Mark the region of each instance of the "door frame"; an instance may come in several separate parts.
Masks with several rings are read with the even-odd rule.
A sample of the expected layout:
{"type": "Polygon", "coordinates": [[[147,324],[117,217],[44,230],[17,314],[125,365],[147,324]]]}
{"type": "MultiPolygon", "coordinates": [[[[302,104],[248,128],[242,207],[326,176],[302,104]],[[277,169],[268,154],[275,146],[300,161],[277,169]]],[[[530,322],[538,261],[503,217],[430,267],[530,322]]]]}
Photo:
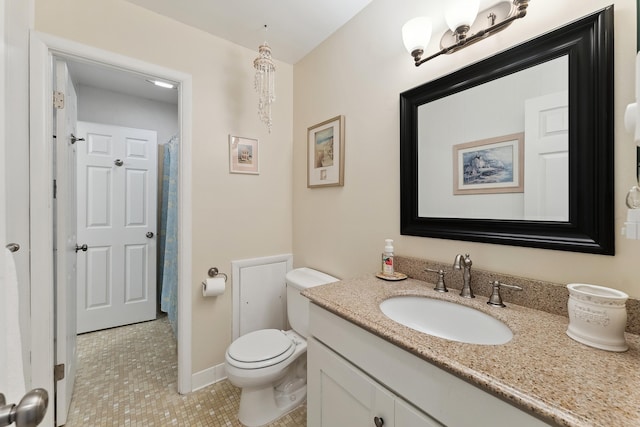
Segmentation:
{"type": "MultiPolygon", "coordinates": [[[[0,82],[3,82],[0,86],[0,159],[0,165],[4,169],[0,176],[0,244],[5,246],[8,242],[6,240],[6,210],[5,173],[6,163],[5,147],[7,136],[5,124],[6,114],[6,110],[5,105],[7,102],[5,87],[6,77],[6,53],[7,49],[6,44],[7,32],[4,19],[0,19],[0,82]]],[[[8,5],[4,1],[0,3],[0,16],[4,17],[7,16],[8,5]]]]}
{"type": "MultiPolygon", "coordinates": [[[[191,337],[191,268],[190,264],[192,248],[192,180],[191,176],[192,150],[192,76],[188,74],[111,52],[32,30],[30,34],[30,185],[30,201],[31,209],[30,224],[31,268],[31,343],[33,386],[39,386],[53,392],[54,335],[53,322],[53,281],[52,172],[52,154],[51,145],[53,105],[52,100],[52,76],[51,59],[54,55],[99,63],[125,71],[146,75],[177,82],[179,92],[178,109],[180,129],[179,202],[178,311],[178,392],[182,394],[190,392],[192,386],[191,337]]],[[[52,411],[48,411],[48,416],[53,420],[52,411]]],[[[43,425],[53,425],[50,421],[43,425]]]]}

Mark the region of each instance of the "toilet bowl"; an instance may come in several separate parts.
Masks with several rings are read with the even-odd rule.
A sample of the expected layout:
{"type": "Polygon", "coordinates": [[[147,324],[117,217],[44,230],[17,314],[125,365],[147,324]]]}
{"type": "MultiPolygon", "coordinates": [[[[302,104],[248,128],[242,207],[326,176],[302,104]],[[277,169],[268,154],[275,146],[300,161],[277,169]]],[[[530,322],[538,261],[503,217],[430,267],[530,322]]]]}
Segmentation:
{"type": "Polygon", "coordinates": [[[240,407],[238,417],[242,424],[250,427],[261,426],[280,417],[298,406],[306,398],[306,368],[300,376],[300,361],[306,366],[306,340],[292,331],[282,331],[274,329],[254,331],[235,340],[226,352],[227,376],[230,382],[236,386],[242,388],[240,407]]]}
{"type": "Polygon", "coordinates": [[[242,389],[238,416],[239,422],[248,427],[262,426],[281,417],[303,403],[306,398],[306,356],[309,301],[299,293],[303,290],[315,286],[338,281],[333,277],[310,268],[301,268],[290,271],[286,276],[287,296],[287,315],[293,330],[265,329],[251,332],[236,339],[228,348],[225,355],[225,364],[227,377],[232,384],[242,389]]]}

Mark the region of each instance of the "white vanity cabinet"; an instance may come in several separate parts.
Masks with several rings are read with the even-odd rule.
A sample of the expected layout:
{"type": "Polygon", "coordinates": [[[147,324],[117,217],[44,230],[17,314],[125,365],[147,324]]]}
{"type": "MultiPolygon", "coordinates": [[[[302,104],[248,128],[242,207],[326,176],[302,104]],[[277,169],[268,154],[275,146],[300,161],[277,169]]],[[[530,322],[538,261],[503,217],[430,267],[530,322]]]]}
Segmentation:
{"type": "Polygon", "coordinates": [[[331,427],[344,426],[363,427],[367,426],[380,427],[440,427],[441,425],[389,391],[360,370],[315,339],[310,338],[308,342],[308,418],[307,427],[331,427]]]}
{"type": "Polygon", "coordinates": [[[446,426],[465,427],[490,425],[494,427],[535,427],[548,425],[539,419],[445,371],[395,345],[316,305],[311,303],[310,316],[310,336],[308,340],[308,404],[308,427],[377,427],[373,417],[382,418],[384,427],[425,427],[446,426]]]}

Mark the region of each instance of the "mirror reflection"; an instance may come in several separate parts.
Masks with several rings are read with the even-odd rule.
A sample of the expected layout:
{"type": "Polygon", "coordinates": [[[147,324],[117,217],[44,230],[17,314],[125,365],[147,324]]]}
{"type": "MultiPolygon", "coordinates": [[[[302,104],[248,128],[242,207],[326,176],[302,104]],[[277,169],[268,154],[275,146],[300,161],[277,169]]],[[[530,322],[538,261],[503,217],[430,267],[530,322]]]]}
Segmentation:
{"type": "Polygon", "coordinates": [[[560,57],[448,96],[418,106],[418,212],[420,217],[463,218],[560,221],[566,222],[569,218],[568,101],[568,56],[560,57]]]}

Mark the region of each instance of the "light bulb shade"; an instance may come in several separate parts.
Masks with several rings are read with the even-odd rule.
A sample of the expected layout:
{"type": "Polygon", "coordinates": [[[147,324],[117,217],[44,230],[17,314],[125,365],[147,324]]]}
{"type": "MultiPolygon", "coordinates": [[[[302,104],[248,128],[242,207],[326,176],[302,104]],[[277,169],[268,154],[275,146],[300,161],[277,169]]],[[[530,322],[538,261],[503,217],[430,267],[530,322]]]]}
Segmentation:
{"type": "Polygon", "coordinates": [[[402,28],[402,35],[404,44],[409,53],[411,53],[417,49],[421,49],[424,51],[428,45],[431,37],[432,29],[432,20],[428,17],[419,17],[409,20],[402,28]]]}
{"type": "Polygon", "coordinates": [[[479,0],[449,0],[447,9],[445,13],[445,19],[448,26],[452,32],[461,26],[471,26],[477,17],[479,10],[479,0]]]}

